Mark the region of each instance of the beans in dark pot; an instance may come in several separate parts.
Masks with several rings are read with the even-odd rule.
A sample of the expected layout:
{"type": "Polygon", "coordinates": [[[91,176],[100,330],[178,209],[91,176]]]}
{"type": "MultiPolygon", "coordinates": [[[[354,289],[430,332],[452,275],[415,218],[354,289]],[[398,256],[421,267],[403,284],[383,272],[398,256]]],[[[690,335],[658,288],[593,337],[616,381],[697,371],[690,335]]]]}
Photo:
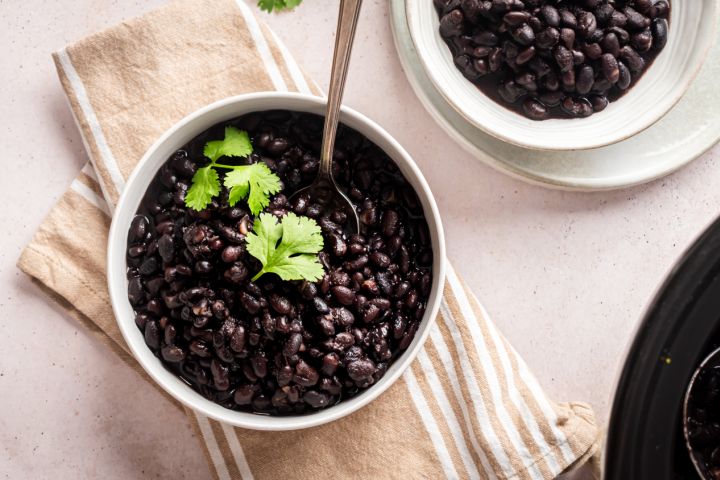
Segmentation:
{"type": "MultiPolygon", "coordinates": [[[[432,251],[426,220],[416,195],[395,164],[374,144],[346,126],[339,126],[334,163],[338,184],[351,195],[361,221],[361,231],[348,237],[342,230],[348,212],[323,207],[310,197],[291,198],[293,192],[311,183],[317,171],[323,118],[313,115],[281,110],[249,114],[208,129],[176,152],[156,174],[127,233],[128,298],[136,314],[135,321],[147,345],[165,366],[205,397],[231,409],[275,415],[294,415],[326,408],[358,394],[379,381],[391,363],[409,347],[425,311],[432,282],[432,251]],[[246,237],[253,229],[253,217],[244,199],[230,207],[226,188],[200,213],[185,206],[185,195],[195,172],[209,161],[202,155],[205,143],[221,138],[226,125],[247,130],[254,150],[249,158],[223,157],[222,163],[240,165],[263,161],[282,181],[283,190],[272,197],[264,212],[281,217],[289,212],[314,218],[321,228],[325,247],[318,255],[325,276],[317,281],[283,281],[271,272],[251,281],[262,265],[246,248],[246,237]]],[[[499,32],[479,33],[474,53],[466,53],[468,72],[498,70],[503,58],[499,32]]],[[[513,33],[525,43],[532,43],[538,36],[525,13],[509,9],[508,23],[514,23],[513,33]]],[[[536,87],[536,72],[508,86],[508,95],[522,95],[536,87]]],[[[443,32],[451,35],[465,27],[464,13],[457,11],[442,21],[443,32]]],[[[540,68],[533,46],[518,50],[518,62],[540,68]]],[[[558,31],[546,34],[546,41],[559,41],[558,31]]],[[[539,103],[539,115],[548,108],[539,103]]]]}
{"type": "Polygon", "coordinates": [[[440,19],[440,33],[451,51],[457,68],[486,95],[495,101],[533,120],[552,118],[582,118],[605,109],[608,103],[617,100],[635,84],[667,43],[670,11],[670,3],[666,0],[462,0],[433,0],[440,19]]]}

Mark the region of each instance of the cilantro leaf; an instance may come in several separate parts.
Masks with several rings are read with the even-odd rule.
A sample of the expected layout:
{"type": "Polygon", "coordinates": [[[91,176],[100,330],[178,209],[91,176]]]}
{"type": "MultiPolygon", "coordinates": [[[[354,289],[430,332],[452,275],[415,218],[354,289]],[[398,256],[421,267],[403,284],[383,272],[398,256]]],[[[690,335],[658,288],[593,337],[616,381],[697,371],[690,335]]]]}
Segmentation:
{"type": "Polygon", "coordinates": [[[254,220],[253,231],[246,236],[246,245],[247,251],[261,262],[264,267],[253,277],[252,282],[256,280],[265,273],[275,273],[283,280],[300,280],[317,281],[323,277],[324,271],[316,254],[323,248],[323,240],[320,227],[313,219],[289,213],[281,219],[279,223],[274,215],[263,213],[254,220]]]}
{"type": "Polygon", "coordinates": [[[274,8],[276,12],[287,9],[292,9],[299,5],[303,0],[258,0],[258,5],[260,9],[268,12],[272,12],[274,8]]]}
{"type": "Polygon", "coordinates": [[[234,206],[237,201],[246,197],[248,198],[248,204],[253,215],[255,215],[264,209],[270,203],[270,196],[280,191],[281,187],[280,179],[269,169],[265,163],[258,162],[250,165],[236,167],[225,175],[224,185],[230,190],[229,201],[230,206],[234,206]]]}
{"type": "Polygon", "coordinates": [[[191,208],[198,211],[202,210],[212,202],[212,198],[220,193],[220,183],[218,173],[212,168],[212,164],[201,168],[196,171],[192,179],[192,184],[186,193],[185,200],[186,205],[191,208]]]}
{"type": "Polygon", "coordinates": [[[247,132],[239,130],[234,127],[225,127],[225,136],[223,140],[217,140],[206,143],[203,154],[210,159],[213,163],[222,156],[246,157],[252,153],[253,148],[247,132]]]}

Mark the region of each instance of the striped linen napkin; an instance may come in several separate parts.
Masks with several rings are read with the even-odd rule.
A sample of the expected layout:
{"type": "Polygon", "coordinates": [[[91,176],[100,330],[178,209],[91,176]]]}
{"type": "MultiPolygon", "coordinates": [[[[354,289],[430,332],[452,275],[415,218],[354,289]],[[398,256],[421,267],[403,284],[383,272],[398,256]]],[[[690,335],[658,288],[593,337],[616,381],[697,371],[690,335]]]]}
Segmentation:
{"type": "MultiPolygon", "coordinates": [[[[433,478],[548,479],[593,457],[598,448],[598,430],[592,410],[583,403],[554,403],[549,400],[522,359],[497,330],[482,307],[450,267],[441,310],[426,345],[408,371],[380,398],[351,416],[323,426],[295,432],[261,432],[230,427],[186,409],[187,416],[201,440],[216,479],[312,478],[317,479],[372,478],[433,478]]],[[[33,278],[74,317],[111,347],[125,362],[144,376],[144,372],[129,354],[111,312],[105,279],[106,239],[113,208],[136,162],[160,134],[187,114],[222,97],[250,92],[274,90],[320,94],[312,81],[300,69],[282,43],[240,0],[181,0],[81,41],[53,55],[58,73],[92,162],[84,167],[46,219],[19,259],[19,267],[33,278]]]]}

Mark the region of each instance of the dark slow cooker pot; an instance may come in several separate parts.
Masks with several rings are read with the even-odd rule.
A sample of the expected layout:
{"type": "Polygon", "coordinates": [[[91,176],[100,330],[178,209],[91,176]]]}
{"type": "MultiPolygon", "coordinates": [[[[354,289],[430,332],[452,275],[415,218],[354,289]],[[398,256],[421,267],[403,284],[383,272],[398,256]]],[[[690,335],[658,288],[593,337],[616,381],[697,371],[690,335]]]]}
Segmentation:
{"type": "Polygon", "coordinates": [[[651,303],[632,343],[619,379],[612,408],[605,453],[604,478],[610,480],[659,480],[698,479],[690,460],[683,440],[681,411],[685,392],[693,372],[705,356],[720,345],[720,220],[716,220],[681,258],[651,303]]]}

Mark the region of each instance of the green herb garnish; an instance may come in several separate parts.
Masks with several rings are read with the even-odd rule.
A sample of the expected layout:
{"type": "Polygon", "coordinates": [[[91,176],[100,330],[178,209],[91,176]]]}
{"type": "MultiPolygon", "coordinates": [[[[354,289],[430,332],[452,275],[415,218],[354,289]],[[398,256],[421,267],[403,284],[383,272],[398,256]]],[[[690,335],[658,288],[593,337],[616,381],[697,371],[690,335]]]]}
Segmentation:
{"type": "Polygon", "coordinates": [[[234,206],[239,200],[247,198],[249,208],[254,216],[269,204],[270,196],[280,191],[281,187],[280,179],[263,163],[235,166],[216,163],[220,157],[246,157],[252,153],[253,149],[247,132],[239,130],[233,127],[226,127],[224,140],[211,141],[206,144],[203,153],[210,160],[210,164],[197,170],[192,179],[192,184],[188,190],[185,199],[186,206],[198,211],[202,210],[208,206],[214,197],[220,193],[220,180],[216,168],[222,168],[232,170],[225,175],[224,184],[230,191],[228,202],[230,206],[234,206]]]}
{"type": "Polygon", "coordinates": [[[272,13],[273,9],[277,12],[283,10],[292,9],[299,5],[303,0],[258,0],[258,5],[260,9],[272,13]]]}
{"type": "Polygon", "coordinates": [[[280,179],[269,169],[265,163],[257,163],[236,168],[226,174],[224,184],[230,190],[228,202],[230,206],[233,206],[241,199],[247,198],[248,206],[254,216],[268,206],[270,199],[270,195],[274,194],[280,191],[281,187],[280,179]]]}
{"type": "Polygon", "coordinates": [[[283,280],[300,280],[317,281],[323,277],[324,271],[316,254],[323,249],[323,239],[320,228],[316,222],[310,218],[289,213],[278,222],[276,217],[267,213],[262,213],[255,219],[252,232],[246,236],[246,247],[248,252],[262,263],[263,267],[251,280],[255,281],[265,273],[275,273],[283,280]]]}

